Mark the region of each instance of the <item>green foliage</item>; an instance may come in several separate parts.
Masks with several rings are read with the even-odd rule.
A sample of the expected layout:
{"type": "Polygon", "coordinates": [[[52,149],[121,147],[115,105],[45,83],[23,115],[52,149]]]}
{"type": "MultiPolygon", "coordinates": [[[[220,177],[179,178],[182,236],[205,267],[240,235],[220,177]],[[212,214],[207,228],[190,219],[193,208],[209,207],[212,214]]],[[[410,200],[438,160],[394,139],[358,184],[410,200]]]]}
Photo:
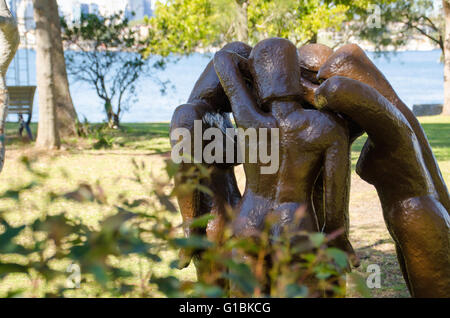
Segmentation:
{"type": "MultiPolygon", "coordinates": [[[[66,58],[68,70],[75,80],[86,82],[95,88],[98,96],[103,100],[108,123],[111,128],[118,128],[121,113],[127,110],[131,102],[136,100],[135,96],[136,82],[142,75],[148,75],[150,68],[148,62],[141,53],[141,44],[126,18],[122,18],[122,14],[118,13],[107,17],[103,17],[92,14],[83,14],[79,22],[68,23],[62,19],[63,39],[66,44],[70,46],[71,50],[66,50],[66,58]]],[[[152,68],[164,68],[164,62],[160,60],[152,64],[152,68]]]]}
{"type": "Polygon", "coordinates": [[[381,19],[381,23],[378,28],[363,23],[372,12],[366,11],[359,11],[363,22],[353,25],[353,30],[358,37],[364,40],[368,40],[375,44],[376,51],[381,51],[389,47],[397,48],[406,45],[411,38],[419,36],[427,38],[433,43],[437,45],[443,50],[444,48],[443,36],[444,32],[444,17],[442,3],[431,0],[400,0],[396,1],[385,1],[378,3],[380,9],[381,19]]]}
{"type": "Polygon", "coordinates": [[[253,43],[265,38],[276,36],[291,39],[297,46],[309,42],[316,42],[319,31],[324,30],[330,30],[338,31],[346,18],[346,13],[349,9],[348,5],[329,3],[319,0],[286,1],[280,0],[269,1],[265,0],[253,1],[251,6],[249,6],[249,29],[252,30],[250,39],[253,43]]]}
{"type": "Polygon", "coordinates": [[[147,56],[156,54],[166,56],[172,53],[181,53],[190,52],[195,48],[207,47],[209,45],[216,44],[216,40],[217,35],[220,31],[217,25],[212,22],[212,18],[216,13],[210,0],[192,0],[188,1],[182,0],[170,0],[165,3],[157,2],[154,17],[146,20],[150,27],[147,45],[145,52],[147,56]]]}
{"type": "Polygon", "coordinates": [[[194,0],[170,0],[157,3],[154,17],[147,20],[150,30],[150,34],[146,44],[145,55],[158,54],[165,56],[171,53],[182,54],[188,54],[196,50],[222,46],[225,43],[236,40],[242,41],[254,44],[265,38],[272,37],[283,37],[292,40],[295,44],[299,45],[309,42],[316,42],[319,31],[339,31],[344,22],[352,20],[355,16],[355,12],[364,12],[370,3],[376,3],[380,1],[368,0],[347,1],[343,0],[332,1],[327,0],[194,0]]]}
{"type": "MultiPolygon", "coordinates": [[[[219,281],[230,280],[235,292],[245,296],[301,297],[322,295],[343,296],[345,292],[343,276],[348,266],[346,254],[336,249],[327,247],[328,238],[322,234],[296,233],[271,241],[269,231],[261,233],[260,241],[256,242],[251,239],[234,237],[230,229],[226,230],[224,244],[217,245],[203,236],[180,237],[183,224],[176,224],[173,217],[178,214],[171,197],[175,191],[168,182],[152,176],[143,162],[133,161],[134,173],[129,178],[141,188],[144,195],[131,201],[124,195],[110,197],[98,183],[80,183],[70,191],[51,191],[51,173],[42,168],[35,162],[23,157],[21,161],[25,172],[31,175],[32,182],[18,182],[0,194],[0,285],[12,277],[21,277],[30,283],[25,286],[12,286],[0,295],[5,297],[28,296],[44,297],[111,296],[152,297],[164,295],[168,297],[224,297],[229,293],[219,285],[219,281]],[[180,248],[194,250],[201,253],[204,264],[222,269],[216,275],[205,277],[196,282],[183,280],[177,273],[178,260],[174,258],[167,258],[168,252],[176,253],[180,248]],[[90,209],[105,211],[106,217],[88,225],[80,216],[69,209],[82,203],[90,209]],[[149,270],[137,272],[120,265],[135,259],[150,265],[149,270]],[[43,203],[37,204],[29,200],[30,194],[37,191],[43,196],[43,203]],[[262,287],[270,275],[272,284],[271,293],[267,296],[262,287]],[[300,235],[304,238],[301,244],[291,244],[293,235],[300,235]],[[276,266],[267,267],[265,261],[270,256],[276,266]],[[31,208],[34,212],[32,218],[24,217],[31,208]],[[166,265],[170,271],[155,271],[166,265]],[[253,257],[240,258],[241,254],[253,257]]],[[[204,216],[192,222],[195,227],[203,228],[212,220],[212,216],[204,216]]],[[[177,175],[177,166],[167,164],[166,171],[172,176],[177,175]]],[[[62,172],[69,182],[70,176],[62,172]]],[[[270,230],[270,219],[266,227],[270,230]]]]}

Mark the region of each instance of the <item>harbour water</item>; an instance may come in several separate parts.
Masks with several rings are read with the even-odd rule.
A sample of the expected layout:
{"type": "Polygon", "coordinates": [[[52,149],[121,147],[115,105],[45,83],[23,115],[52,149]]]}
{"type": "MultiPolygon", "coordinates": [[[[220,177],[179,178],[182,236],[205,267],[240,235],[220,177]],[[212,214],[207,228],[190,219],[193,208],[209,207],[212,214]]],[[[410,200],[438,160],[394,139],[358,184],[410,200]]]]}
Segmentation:
{"type": "MultiPolygon", "coordinates": [[[[154,122],[169,121],[175,108],[186,101],[195,82],[211,58],[211,54],[194,54],[174,62],[168,63],[166,69],[153,72],[153,78],[145,77],[139,80],[136,91],[136,101],[131,101],[129,110],[122,115],[121,122],[154,122]],[[161,86],[156,79],[162,82],[169,81],[165,94],[161,94],[161,86]]],[[[385,75],[404,102],[410,107],[414,104],[443,103],[443,65],[440,61],[440,50],[431,51],[409,51],[394,53],[388,53],[381,57],[377,57],[373,54],[369,54],[375,63],[385,75]]],[[[73,78],[69,78],[71,94],[80,120],[86,119],[90,122],[103,122],[105,118],[102,100],[97,95],[94,88],[85,83],[74,82],[73,78]]],[[[36,82],[35,52],[30,50],[29,54],[30,84],[35,86],[36,82]]],[[[34,104],[33,121],[38,121],[38,100],[36,95],[34,104]]],[[[12,73],[14,71],[11,66],[7,78],[8,85],[14,85],[12,73]]],[[[13,121],[17,119],[11,115],[8,119],[13,121]]]]}

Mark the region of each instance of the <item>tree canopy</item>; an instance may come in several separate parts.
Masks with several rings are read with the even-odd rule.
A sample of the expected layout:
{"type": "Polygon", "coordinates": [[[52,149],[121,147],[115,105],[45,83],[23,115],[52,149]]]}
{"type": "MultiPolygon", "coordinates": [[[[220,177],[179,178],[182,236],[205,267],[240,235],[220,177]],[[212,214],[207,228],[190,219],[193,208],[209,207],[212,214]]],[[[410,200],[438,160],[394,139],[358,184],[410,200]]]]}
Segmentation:
{"type": "Polygon", "coordinates": [[[360,24],[354,26],[358,31],[358,35],[361,39],[368,40],[374,44],[377,51],[385,50],[388,47],[397,48],[405,45],[414,37],[421,36],[426,38],[436,45],[438,45],[443,52],[444,48],[444,16],[442,10],[442,6],[435,1],[431,0],[417,0],[413,1],[407,0],[397,0],[378,4],[381,15],[381,22],[379,26],[375,28],[360,24]]]}
{"type": "Polygon", "coordinates": [[[286,37],[298,45],[310,42],[316,42],[318,33],[323,30],[336,31],[340,30],[344,22],[354,19],[356,15],[366,11],[371,4],[389,2],[393,0],[376,1],[372,0],[358,0],[354,1],[344,0],[214,0],[169,0],[163,3],[157,2],[154,18],[146,19],[150,29],[147,45],[146,55],[154,54],[167,55],[171,53],[186,54],[196,50],[222,46],[226,42],[238,40],[254,44],[267,37],[286,37]]]}

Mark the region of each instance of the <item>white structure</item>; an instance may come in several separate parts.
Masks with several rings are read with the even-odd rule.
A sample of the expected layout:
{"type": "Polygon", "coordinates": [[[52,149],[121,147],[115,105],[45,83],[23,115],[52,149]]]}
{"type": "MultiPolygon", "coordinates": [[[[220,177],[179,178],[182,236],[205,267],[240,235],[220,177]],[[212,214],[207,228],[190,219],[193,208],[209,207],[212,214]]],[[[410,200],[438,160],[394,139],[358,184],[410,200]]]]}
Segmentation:
{"type": "Polygon", "coordinates": [[[151,1],[147,0],[128,0],[124,10],[126,17],[130,20],[141,20],[146,16],[152,16],[151,1]]]}
{"type": "Polygon", "coordinates": [[[33,5],[32,0],[22,0],[16,4],[16,17],[19,29],[19,33],[22,34],[26,33],[26,32],[34,29],[35,25],[33,13],[33,5]]]}
{"type": "MultiPolygon", "coordinates": [[[[141,20],[146,16],[151,16],[153,12],[151,0],[57,0],[59,8],[60,14],[65,17],[68,22],[75,21],[79,21],[82,13],[85,14],[110,15],[121,12],[130,20],[141,20]]],[[[26,28],[29,30],[34,28],[33,15],[33,6],[31,0],[8,0],[7,2],[13,13],[19,19],[26,16],[27,18],[26,28]]]]}
{"type": "Polygon", "coordinates": [[[121,12],[130,20],[141,20],[146,16],[151,16],[153,12],[152,7],[152,0],[58,0],[58,4],[62,13],[68,20],[77,21],[82,13],[96,14],[106,16],[121,12]],[[132,14],[134,11],[134,17],[132,14]]]}

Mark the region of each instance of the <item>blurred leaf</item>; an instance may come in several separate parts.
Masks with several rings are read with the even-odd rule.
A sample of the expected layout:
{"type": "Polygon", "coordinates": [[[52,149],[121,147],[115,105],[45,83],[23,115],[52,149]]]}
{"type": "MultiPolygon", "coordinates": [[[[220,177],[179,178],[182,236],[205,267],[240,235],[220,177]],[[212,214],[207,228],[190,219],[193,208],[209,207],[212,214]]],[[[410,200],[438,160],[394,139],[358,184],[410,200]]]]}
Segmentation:
{"type": "Polygon", "coordinates": [[[4,192],[0,195],[0,198],[9,198],[18,201],[20,193],[25,191],[30,190],[37,186],[39,184],[38,183],[34,181],[29,183],[15,189],[9,189],[4,192]]]}
{"type": "Polygon", "coordinates": [[[211,286],[199,283],[196,283],[194,289],[194,296],[196,297],[200,297],[217,298],[226,297],[226,293],[221,287],[217,286],[211,286]]]}
{"type": "Polygon", "coordinates": [[[252,272],[250,268],[247,264],[241,263],[237,263],[232,260],[228,260],[224,263],[226,263],[229,269],[228,273],[224,273],[223,276],[230,279],[232,283],[236,285],[241,291],[248,295],[252,295],[256,286],[258,285],[258,283],[252,272]]]}
{"type": "Polygon", "coordinates": [[[159,201],[169,212],[173,213],[177,213],[178,211],[171,201],[170,200],[168,196],[164,194],[159,191],[155,191],[155,195],[156,195],[159,201]]]}
{"type": "Polygon", "coordinates": [[[25,292],[25,289],[14,289],[16,290],[12,290],[8,291],[4,298],[16,298],[21,297],[24,292],[25,292]]]}
{"type": "Polygon", "coordinates": [[[358,273],[354,272],[350,272],[349,274],[348,272],[348,279],[353,283],[356,288],[357,293],[363,297],[367,298],[371,297],[371,292],[369,288],[367,287],[366,278],[365,278],[358,273]]]}
{"type": "Polygon", "coordinates": [[[180,295],[181,284],[180,281],[176,278],[172,276],[158,278],[153,276],[149,282],[157,285],[159,290],[164,293],[167,297],[179,297],[180,295]]]}
{"type": "Polygon", "coordinates": [[[165,160],[166,167],[165,168],[166,171],[169,177],[169,178],[173,178],[179,170],[179,164],[174,163],[172,160],[165,160]]]}
{"type": "Polygon", "coordinates": [[[88,269],[94,276],[97,282],[104,286],[106,285],[109,279],[105,268],[103,266],[99,265],[94,265],[88,268],[88,269]]]}
{"type": "Polygon", "coordinates": [[[78,202],[84,202],[89,201],[93,202],[95,200],[95,196],[93,190],[91,186],[87,184],[80,184],[77,190],[65,194],[64,197],[69,200],[72,200],[78,202]]]}
{"type": "Polygon", "coordinates": [[[193,228],[206,228],[208,224],[208,222],[216,218],[214,217],[216,216],[209,214],[207,214],[200,217],[193,219],[194,220],[190,223],[190,227],[193,228]]]}
{"type": "Polygon", "coordinates": [[[4,233],[0,234],[0,253],[13,253],[17,251],[17,249],[21,249],[23,248],[12,242],[12,241],[25,227],[26,226],[22,226],[15,228],[11,227],[8,223],[2,220],[0,220],[0,224],[5,227],[5,229],[4,233]]]}
{"type": "Polygon", "coordinates": [[[291,284],[287,286],[286,285],[286,289],[285,293],[287,298],[303,298],[308,296],[308,288],[305,286],[300,286],[296,284],[291,284]]]}
{"type": "Polygon", "coordinates": [[[327,248],[326,251],[327,255],[332,258],[336,264],[338,266],[342,269],[347,268],[348,264],[348,258],[346,254],[346,253],[339,249],[335,248],[327,248]]]}
{"type": "Polygon", "coordinates": [[[131,201],[133,202],[128,202],[128,201],[124,203],[128,208],[135,208],[141,206],[149,206],[150,204],[150,202],[148,200],[144,199],[140,199],[136,200],[131,201]]]}
{"type": "Polygon", "coordinates": [[[114,215],[107,218],[103,221],[101,223],[102,232],[109,231],[114,231],[119,230],[119,229],[125,222],[137,217],[137,215],[133,213],[129,212],[121,212],[125,210],[122,210],[122,211],[114,215]]]}
{"type": "Polygon", "coordinates": [[[193,235],[187,238],[177,238],[173,240],[175,246],[182,248],[199,249],[205,249],[210,248],[215,245],[210,241],[203,237],[201,236],[193,235]]]}
{"type": "Polygon", "coordinates": [[[49,238],[54,240],[58,246],[64,238],[72,233],[76,233],[79,227],[74,226],[70,225],[70,221],[62,214],[58,215],[52,216],[47,216],[45,221],[40,220],[36,220],[31,226],[34,231],[43,231],[47,233],[49,238]]]}
{"type": "Polygon", "coordinates": [[[28,267],[22,265],[10,263],[0,263],[0,278],[4,277],[6,275],[13,273],[28,273],[28,267]]]}
{"type": "Polygon", "coordinates": [[[313,244],[315,248],[318,248],[324,244],[325,242],[326,237],[325,236],[323,233],[313,233],[308,235],[310,240],[313,244]]]}

